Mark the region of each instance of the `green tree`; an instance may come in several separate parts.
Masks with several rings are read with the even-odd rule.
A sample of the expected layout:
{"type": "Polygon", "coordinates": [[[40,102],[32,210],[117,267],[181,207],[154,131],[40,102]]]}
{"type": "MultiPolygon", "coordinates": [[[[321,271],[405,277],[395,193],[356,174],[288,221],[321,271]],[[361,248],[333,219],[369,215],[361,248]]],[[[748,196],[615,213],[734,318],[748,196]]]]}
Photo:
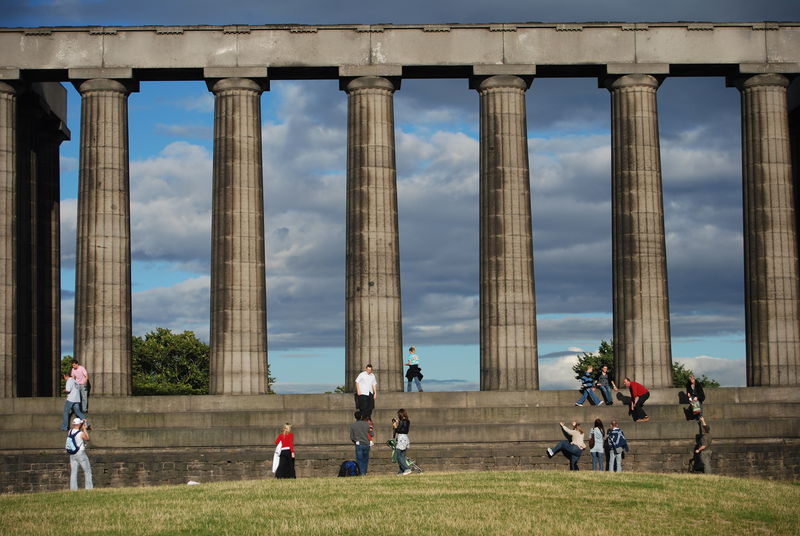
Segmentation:
{"type": "Polygon", "coordinates": [[[613,371],[614,365],[614,353],[613,340],[608,342],[604,340],[600,344],[597,353],[584,353],[578,356],[578,362],[572,368],[576,375],[576,379],[580,379],[583,372],[588,366],[593,366],[595,371],[599,370],[604,365],[608,365],[613,371]]]}
{"type": "MultiPolygon", "coordinates": [[[[613,371],[614,367],[614,347],[613,340],[608,342],[604,340],[601,342],[597,353],[584,353],[578,356],[578,362],[572,368],[576,375],[576,379],[579,379],[584,370],[589,366],[593,366],[595,371],[599,370],[603,365],[608,365],[613,371]]],[[[673,362],[672,366],[673,380],[673,387],[678,387],[683,388],[688,381],[688,376],[695,373],[692,370],[687,368],[682,364],[673,362]]],[[[696,378],[706,387],[720,387],[719,382],[704,375],[696,378]]],[[[617,378],[618,387],[621,384],[622,378],[617,378]]]]}
{"type": "MultiPolygon", "coordinates": [[[[673,362],[672,366],[673,372],[673,387],[677,387],[684,388],[688,382],[689,375],[695,375],[692,370],[687,368],[682,364],[673,362]]],[[[720,387],[720,383],[713,379],[709,378],[705,375],[695,377],[702,383],[704,387],[711,388],[720,387]]]]}
{"type": "MultiPolygon", "coordinates": [[[[134,395],[200,395],[209,393],[209,361],[210,349],[209,345],[199,340],[193,332],[173,333],[167,328],[158,328],[142,337],[132,337],[132,389],[134,395]]],[[[272,383],[276,380],[271,376],[267,365],[266,391],[273,394],[272,383]]]]}
{"type": "Polygon", "coordinates": [[[71,373],[71,367],[72,355],[63,355],[60,365],[60,373],[59,380],[60,390],[59,392],[63,394],[66,382],[63,375],[71,373]]]}

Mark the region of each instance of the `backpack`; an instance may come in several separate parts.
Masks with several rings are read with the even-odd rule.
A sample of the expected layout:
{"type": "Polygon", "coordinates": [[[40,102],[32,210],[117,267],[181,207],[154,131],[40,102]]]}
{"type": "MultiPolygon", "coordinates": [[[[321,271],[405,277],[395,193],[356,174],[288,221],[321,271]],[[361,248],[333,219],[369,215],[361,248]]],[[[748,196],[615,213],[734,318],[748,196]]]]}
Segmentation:
{"type": "Polygon", "coordinates": [[[66,453],[72,455],[76,454],[81,448],[77,445],[76,438],[77,434],[82,432],[79,430],[74,430],[69,433],[66,440],[65,447],[66,453]]]}
{"type": "Polygon", "coordinates": [[[360,469],[358,465],[355,461],[349,460],[343,462],[340,467],[338,475],[340,477],[360,476],[360,469]]]}

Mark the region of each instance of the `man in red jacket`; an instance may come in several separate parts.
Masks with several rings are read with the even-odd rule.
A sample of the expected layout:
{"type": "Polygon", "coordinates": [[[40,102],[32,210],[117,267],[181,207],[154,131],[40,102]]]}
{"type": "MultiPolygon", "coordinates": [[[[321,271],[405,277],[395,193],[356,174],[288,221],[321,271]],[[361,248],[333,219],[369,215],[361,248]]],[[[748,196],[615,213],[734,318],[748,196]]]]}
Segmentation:
{"type": "Polygon", "coordinates": [[[624,385],[629,389],[631,397],[630,408],[634,422],[648,422],[650,419],[643,409],[643,405],[650,395],[649,391],[641,384],[630,380],[627,376],[624,379],[624,385]]]}

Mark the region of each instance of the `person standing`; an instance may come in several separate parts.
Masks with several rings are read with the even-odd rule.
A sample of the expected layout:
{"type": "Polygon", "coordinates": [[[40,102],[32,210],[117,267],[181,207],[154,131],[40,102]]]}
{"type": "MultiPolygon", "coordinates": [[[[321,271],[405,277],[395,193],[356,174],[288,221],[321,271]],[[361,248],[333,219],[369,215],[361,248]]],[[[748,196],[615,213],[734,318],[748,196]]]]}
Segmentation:
{"type": "Polygon", "coordinates": [[[355,420],[350,426],[350,438],[355,446],[355,451],[356,461],[359,467],[362,476],[367,474],[370,452],[372,441],[370,434],[370,425],[367,418],[357,410],[354,414],[355,420]]]}
{"type": "Polygon", "coordinates": [[[584,432],[576,422],[572,422],[572,428],[567,428],[563,422],[559,422],[564,434],[569,440],[561,440],[555,447],[547,449],[547,454],[551,459],[558,451],[564,451],[568,454],[570,461],[570,471],[579,471],[578,463],[583,451],[586,447],[584,440],[584,432]]]}
{"type": "Polygon", "coordinates": [[[604,471],[604,465],[605,451],[603,442],[605,433],[604,426],[600,418],[594,420],[594,426],[590,432],[590,452],[592,460],[592,471],[604,471]]]}
{"type": "Polygon", "coordinates": [[[622,472],[622,467],[621,463],[622,459],[623,451],[629,451],[629,447],[626,439],[616,420],[612,420],[611,424],[611,428],[608,432],[608,442],[610,454],[608,471],[618,472],[622,472]]]}
{"type": "Polygon", "coordinates": [[[75,417],[72,422],[72,427],[68,435],[73,438],[74,443],[78,447],[78,451],[74,454],[70,454],[70,490],[75,491],[79,489],[78,482],[78,468],[80,467],[84,473],[86,489],[93,489],[92,472],[88,456],[86,452],[86,444],[90,439],[87,424],[82,419],[75,417]]]}
{"type": "Polygon", "coordinates": [[[407,388],[406,392],[411,392],[412,388],[412,379],[416,385],[418,392],[423,392],[421,384],[423,377],[419,363],[419,357],[416,353],[416,347],[412,346],[408,348],[409,354],[407,361],[404,365],[409,367],[405,375],[407,379],[407,388]]]}
{"type": "Polygon", "coordinates": [[[356,405],[362,416],[365,420],[369,420],[371,416],[377,396],[377,382],[374,374],[372,365],[368,363],[365,368],[357,377],[355,381],[356,387],[356,405]]]}
{"type": "Polygon", "coordinates": [[[81,409],[84,414],[88,413],[88,408],[89,384],[89,378],[87,370],[81,365],[80,365],[78,360],[73,358],[71,361],[71,377],[74,378],[78,385],[81,399],[81,409]]]}
{"type": "Polygon", "coordinates": [[[398,417],[392,419],[393,434],[396,440],[395,448],[397,460],[399,467],[399,471],[398,475],[408,475],[412,473],[410,466],[406,458],[406,451],[410,445],[410,441],[408,436],[410,428],[410,421],[406,410],[402,408],[397,411],[398,417]]]}
{"type": "Polygon", "coordinates": [[[593,366],[589,365],[580,378],[582,397],[574,404],[577,406],[582,407],[585,400],[589,397],[595,405],[602,405],[603,402],[599,400],[593,391],[594,383],[594,379],[592,374],[593,370],[593,366]]]}
{"type": "Polygon", "coordinates": [[[77,382],[73,378],[66,374],[64,374],[65,384],[64,392],[68,393],[65,401],[64,408],[63,420],[61,428],[62,431],[67,431],[69,427],[69,420],[72,413],[74,412],[79,419],[84,420],[85,416],[81,410],[81,397],[77,382]]]}
{"type": "Polygon", "coordinates": [[[281,432],[274,442],[279,449],[279,460],[277,468],[275,472],[275,478],[296,478],[295,465],[294,437],[292,431],[292,424],[286,423],[283,427],[281,432]]]}
{"type": "Polygon", "coordinates": [[[692,418],[699,421],[701,426],[703,427],[703,432],[708,433],[710,429],[706,422],[703,412],[703,405],[705,398],[705,396],[702,382],[701,382],[695,378],[694,374],[690,374],[686,386],[686,391],[692,407],[692,418]],[[696,404],[699,409],[699,412],[695,412],[694,408],[696,404]]]}
{"type": "Polygon", "coordinates": [[[611,393],[612,388],[615,392],[617,389],[613,376],[609,369],[608,365],[603,365],[597,375],[595,382],[597,386],[600,390],[606,405],[613,405],[613,399],[611,393]]]}
{"type": "Polygon", "coordinates": [[[630,410],[632,417],[635,422],[646,422],[651,420],[642,407],[650,395],[649,391],[641,384],[630,380],[627,376],[624,379],[624,385],[629,389],[631,397],[630,410]]]}

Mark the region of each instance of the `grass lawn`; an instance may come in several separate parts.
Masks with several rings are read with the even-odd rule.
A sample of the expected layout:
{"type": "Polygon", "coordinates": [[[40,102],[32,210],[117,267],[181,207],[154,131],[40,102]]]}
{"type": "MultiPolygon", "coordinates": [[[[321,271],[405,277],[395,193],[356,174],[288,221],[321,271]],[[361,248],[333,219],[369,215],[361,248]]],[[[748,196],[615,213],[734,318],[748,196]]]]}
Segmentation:
{"type": "Polygon", "coordinates": [[[509,536],[520,534],[575,535],[685,535],[800,534],[800,484],[699,475],[541,471],[517,471],[513,472],[431,473],[403,477],[381,476],[211,483],[194,486],[174,486],[13,495],[0,495],[0,535],[77,534],[217,534],[235,535],[258,534],[349,534],[367,536],[386,534],[479,534],[509,536]]]}

